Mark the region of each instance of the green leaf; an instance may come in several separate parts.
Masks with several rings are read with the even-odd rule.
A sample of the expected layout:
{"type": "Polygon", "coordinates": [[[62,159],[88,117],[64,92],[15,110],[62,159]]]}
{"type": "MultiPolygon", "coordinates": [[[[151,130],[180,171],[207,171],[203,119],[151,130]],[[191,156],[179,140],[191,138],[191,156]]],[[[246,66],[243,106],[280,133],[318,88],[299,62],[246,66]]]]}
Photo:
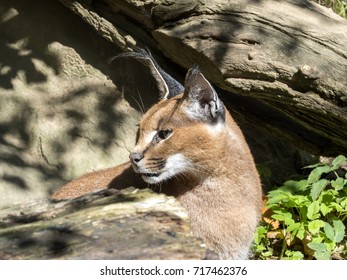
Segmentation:
{"type": "Polygon", "coordinates": [[[334,250],[336,246],[336,242],[328,240],[325,240],[324,243],[327,247],[327,251],[331,251],[330,252],[334,251],[334,250]]]}
{"type": "Polygon", "coordinates": [[[303,180],[299,181],[289,180],[284,183],[283,186],[279,187],[278,189],[285,192],[289,192],[292,194],[298,193],[299,192],[303,192],[308,186],[307,180],[303,180]]]}
{"type": "Polygon", "coordinates": [[[325,216],[332,211],[332,208],[327,206],[326,204],[322,203],[321,202],[320,209],[320,210],[323,215],[324,216],[325,216]]]}
{"type": "Polygon", "coordinates": [[[254,238],[253,238],[256,245],[257,243],[257,245],[261,243],[262,239],[266,237],[267,231],[267,229],[263,226],[258,226],[255,233],[254,234],[254,238]]]}
{"type": "Polygon", "coordinates": [[[325,179],[322,179],[318,181],[314,183],[313,183],[312,187],[311,192],[310,194],[313,200],[317,200],[319,196],[324,189],[327,185],[329,182],[329,181],[325,179]]]}
{"type": "Polygon", "coordinates": [[[325,190],[324,189],[323,196],[326,195],[331,196],[332,200],[330,201],[334,201],[336,196],[340,195],[339,194],[339,192],[334,189],[330,188],[329,188],[325,190]]]}
{"type": "Polygon", "coordinates": [[[342,155],[337,156],[332,162],[333,168],[335,170],[341,167],[342,164],[347,161],[346,157],[342,155]]]}
{"type": "Polygon", "coordinates": [[[345,198],[344,198],[340,201],[340,205],[345,208],[345,211],[347,211],[347,197],[345,198]]]}
{"type": "Polygon", "coordinates": [[[320,251],[326,251],[327,249],[326,245],[323,243],[315,243],[311,242],[306,245],[313,250],[317,251],[315,252],[320,251]]]}
{"type": "Polygon", "coordinates": [[[291,233],[290,240],[293,241],[295,237],[296,237],[299,230],[301,226],[301,223],[295,223],[293,220],[293,223],[287,227],[287,232],[290,232],[291,233]]]}
{"type": "Polygon", "coordinates": [[[287,250],[285,253],[285,255],[288,257],[284,257],[283,260],[301,260],[305,257],[304,256],[300,251],[291,251],[287,250]]]}
{"type": "Polygon", "coordinates": [[[303,239],[305,236],[306,231],[304,227],[304,225],[302,222],[296,236],[301,240],[303,240],[303,239]]]}
{"type": "Polygon", "coordinates": [[[271,216],[274,220],[282,221],[288,226],[294,224],[295,222],[292,218],[292,214],[288,212],[273,211],[276,213],[271,216]]]}
{"type": "Polygon", "coordinates": [[[314,219],[319,218],[319,214],[318,213],[320,208],[319,206],[319,202],[317,201],[315,201],[311,203],[308,207],[307,215],[308,219],[312,220],[316,220],[314,219]]]}
{"type": "Polygon", "coordinates": [[[294,251],[292,256],[293,260],[303,260],[304,256],[302,253],[303,252],[298,251],[294,251]]]}
{"type": "Polygon", "coordinates": [[[324,244],[325,242],[327,249],[327,250],[331,252],[335,249],[336,245],[336,242],[328,240],[325,240],[324,244]]]}
{"type": "Polygon", "coordinates": [[[325,251],[319,251],[315,252],[314,256],[315,256],[317,260],[330,260],[331,258],[331,252],[327,250],[325,251]]]}
{"type": "Polygon", "coordinates": [[[344,187],[345,181],[344,179],[339,177],[340,178],[335,179],[337,180],[331,181],[331,184],[334,189],[338,191],[343,189],[344,187]]]}
{"type": "Polygon", "coordinates": [[[310,232],[310,233],[314,234],[318,234],[319,230],[325,226],[325,222],[321,220],[313,220],[315,221],[310,221],[308,224],[308,228],[310,232]]]}
{"type": "Polygon", "coordinates": [[[308,186],[308,180],[304,179],[306,180],[301,180],[298,182],[297,183],[297,191],[301,191],[301,192],[306,190],[308,186]]]}
{"type": "Polygon", "coordinates": [[[285,217],[283,215],[279,214],[273,214],[271,217],[276,220],[280,221],[284,221],[285,219],[285,217]]]}
{"type": "Polygon", "coordinates": [[[308,178],[308,184],[311,184],[317,182],[320,178],[322,174],[327,173],[333,170],[332,169],[330,166],[324,165],[325,166],[320,166],[312,170],[308,178]]]}
{"type": "Polygon", "coordinates": [[[322,243],[324,241],[324,237],[322,236],[312,236],[312,239],[311,243],[317,244],[318,243],[322,243]]]}
{"type": "MultiPolygon", "coordinates": [[[[334,191],[330,189],[323,192],[325,193],[322,193],[322,203],[326,204],[328,206],[331,202],[335,200],[335,195],[330,191],[334,191]]],[[[336,192],[335,189],[334,192],[336,192]]]]}
{"type": "Polygon", "coordinates": [[[274,204],[278,204],[280,202],[285,199],[288,199],[288,195],[290,194],[284,192],[280,190],[276,190],[274,191],[270,191],[268,194],[269,199],[268,200],[267,204],[269,205],[274,204]]]}
{"type": "Polygon", "coordinates": [[[259,253],[264,251],[265,249],[266,251],[266,247],[263,245],[257,245],[255,249],[257,253],[258,252],[259,253]]]}
{"type": "Polygon", "coordinates": [[[328,238],[332,241],[334,241],[335,235],[334,229],[333,228],[329,223],[325,223],[324,227],[324,231],[327,237],[328,238]]]}
{"type": "Polygon", "coordinates": [[[267,252],[263,252],[262,255],[262,256],[267,257],[268,257],[272,256],[272,252],[268,251],[267,252]]]}
{"type": "Polygon", "coordinates": [[[285,221],[284,221],[287,226],[293,225],[295,222],[292,218],[286,217],[285,221]]]}
{"type": "Polygon", "coordinates": [[[333,227],[335,232],[334,241],[337,243],[341,242],[343,239],[345,235],[345,227],[342,221],[340,220],[333,220],[333,227]]]}
{"type": "Polygon", "coordinates": [[[342,206],[335,202],[333,202],[332,201],[331,206],[335,208],[333,209],[338,212],[344,212],[344,210],[342,206]]]}
{"type": "Polygon", "coordinates": [[[319,162],[319,163],[314,164],[307,166],[303,167],[303,169],[310,169],[315,168],[319,166],[324,166],[324,164],[319,162]]]}

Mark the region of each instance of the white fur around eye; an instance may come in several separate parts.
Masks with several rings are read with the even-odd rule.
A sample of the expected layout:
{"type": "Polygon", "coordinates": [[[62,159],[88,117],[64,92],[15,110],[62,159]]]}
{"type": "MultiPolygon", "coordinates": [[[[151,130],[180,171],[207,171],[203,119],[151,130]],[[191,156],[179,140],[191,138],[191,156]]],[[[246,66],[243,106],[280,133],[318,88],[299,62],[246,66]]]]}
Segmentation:
{"type": "Polygon", "coordinates": [[[144,142],[147,144],[151,143],[154,137],[157,133],[157,131],[153,131],[146,133],[146,134],[144,138],[144,142]]]}

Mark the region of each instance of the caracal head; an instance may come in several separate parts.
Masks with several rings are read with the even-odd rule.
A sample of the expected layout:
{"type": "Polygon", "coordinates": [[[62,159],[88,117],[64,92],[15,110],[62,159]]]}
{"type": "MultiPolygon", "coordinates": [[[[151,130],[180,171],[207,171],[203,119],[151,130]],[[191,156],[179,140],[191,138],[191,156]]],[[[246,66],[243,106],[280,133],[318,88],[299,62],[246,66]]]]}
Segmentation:
{"type": "Polygon", "coordinates": [[[223,104],[210,84],[198,69],[194,68],[188,71],[185,81],[184,91],[173,94],[168,91],[157,104],[154,105],[143,117],[140,122],[136,146],[130,154],[130,159],[135,172],[141,174],[144,181],[150,184],[160,183],[173,177],[195,176],[200,177],[204,175],[208,169],[208,165],[211,160],[216,143],[225,129],[225,109],[223,104]]]}

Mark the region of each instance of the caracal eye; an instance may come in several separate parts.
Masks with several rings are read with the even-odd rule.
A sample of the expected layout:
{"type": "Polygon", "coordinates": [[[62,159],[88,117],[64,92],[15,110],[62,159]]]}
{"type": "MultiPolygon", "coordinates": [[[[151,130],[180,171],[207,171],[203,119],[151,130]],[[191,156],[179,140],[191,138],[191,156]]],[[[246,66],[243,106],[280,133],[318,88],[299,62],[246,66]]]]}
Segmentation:
{"type": "Polygon", "coordinates": [[[166,130],[159,130],[157,134],[157,136],[160,140],[164,140],[168,138],[171,135],[172,131],[173,130],[168,130],[168,129],[166,130]]]}

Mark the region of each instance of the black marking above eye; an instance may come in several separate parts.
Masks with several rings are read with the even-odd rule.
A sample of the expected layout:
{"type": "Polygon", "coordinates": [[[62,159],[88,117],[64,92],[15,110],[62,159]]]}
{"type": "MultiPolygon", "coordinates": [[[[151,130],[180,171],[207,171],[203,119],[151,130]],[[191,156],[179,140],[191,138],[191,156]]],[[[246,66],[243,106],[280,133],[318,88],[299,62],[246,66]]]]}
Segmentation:
{"type": "Polygon", "coordinates": [[[136,133],[135,144],[137,144],[139,140],[140,136],[140,128],[138,128],[136,133]]]}
{"type": "Polygon", "coordinates": [[[157,136],[160,140],[164,140],[168,138],[171,135],[172,131],[173,130],[168,130],[168,129],[166,130],[160,130],[157,132],[157,136]]]}

